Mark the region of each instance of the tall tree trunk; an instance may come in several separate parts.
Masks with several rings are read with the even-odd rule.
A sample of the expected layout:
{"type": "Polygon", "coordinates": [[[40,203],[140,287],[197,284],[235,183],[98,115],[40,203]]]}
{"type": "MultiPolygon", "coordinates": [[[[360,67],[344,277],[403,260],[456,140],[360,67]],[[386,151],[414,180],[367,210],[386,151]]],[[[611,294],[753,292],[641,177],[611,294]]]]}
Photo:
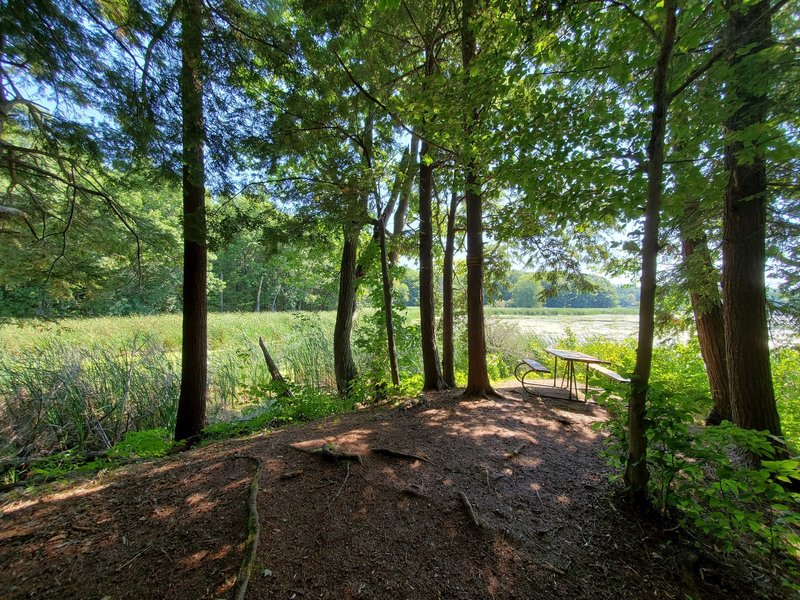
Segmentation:
{"type": "Polygon", "coordinates": [[[391,377],[394,385],[398,386],[400,382],[397,352],[394,332],[392,302],[392,283],[390,278],[386,244],[386,237],[385,222],[384,218],[378,218],[375,226],[378,230],[378,242],[380,253],[384,316],[387,336],[387,349],[389,360],[391,377]]]}
{"type": "Polygon", "coordinates": [[[725,353],[725,338],[723,309],[714,266],[705,233],[692,235],[683,225],[681,231],[682,252],[700,349],[705,364],[713,402],[713,406],[706,420],[706,425],[718,425],[724,420],[732,421],[732,417],[729,393],[729,384],[725,353]]]}
{"type": "MultiPolygon", "coordinates": [[[[276,312],[277,310],[277,301],[279,297],[280,293],[282,289],[282,285],[278,285],[276,289],[276,291],[271,304],[271,312],[276,312]]],[[[297,310],[300,310],[299,306],[297,310]]]]}
{"type": "Polygon", "coordinates": [[[723,219],[723,298],[726,344],[726,355],[730,385],[730,398],[734,422],[744,428],[768,431],[778,437],[782,433],[776,405],[771,374],[765,281],[765,246],[767,201],[764,141],[750,135],[746,143],[737,137],[746,131],[752,131],[767,120],[769,103],[767,79],[770,68],[762,50],[770,44],[771,28],[770,2],[763,0],[746,6],[730,2],[727,35],[730,79],[726,88],[731,107],[736,107],[726,122],[729,137],[725,146],[725,163],[728,174],[723,219]]]}
{"type": "Polygon", "coordinates": [[[256,299],[256,303],[255,312],[260,313],[261,311],[261,301],[263,286],[264,276],[261,274],[257,290],[256,299]]]}
{"type": "Polygon", "coordinates": [[[392,267],[397,264],[399,255],[398,246],[398,241],[402,236],[408,212],[415,173],[417,172],[418,159],[419,139],[417,135],[412,135],[410,146],[409,158],[406,164],[406,170],[404,180],[400,192],[397,208],[394,214],[392,237],[393,244],[389,254],[389,263],[392,267]]]}
{"type": "Polygon", "coordinates": [[[343,397],[348,395],[351,387],[358,374],[352,353],[351,340],[354,313],[356,308],[357,274],[357,250],[360,227],[345,227],[340,272],[339,291],[333,342],[335,375],[338,393],[343,397]]]}
{"type": "MultiPolygon", "coordinates": [[[[421,146],[419,168],[419,294],[421,330],[421,344],[423,367],[423,391],[438,390],[444,387],[438,353],[435,322],[435,305],[433,255],[433,232],[432,217],[433,173],[432,159],[428,143],[423,140],[421,146]]],[[[433,49],[429,46],[425,48],[425,78],[433,76],[435,65],[433,49]]]]}
{"type": "Polygon", "coordinates": [[[629,498],[635,505],[647,504],[647,487],[649,476],[646,459],[647,448],[646,435],[646,399],[652,362],[657,258],[659,248],[658,240],[663,182],[664,144],[667,122],[668,100],[668,79],[670,63],[676,35],[676,0],[664,0],[665,17],[662,41],[654,72],[653,107],[650,138],[647,150],[648,156],[647,174],[648,180],[642,253],[641,293],[639,315],[639,326],[636,362],[631,383],[632,387],[629,405],[629,450],[624,477],[629,498]]]}
{"type": "Polygon", "coordinates": [[[220,281],[222,285],[220,286],[219,299],[219,308],[220,312],[224,312],[224,273],[220,272],[220,281]]]}
{"type": "MultiPolygon", "coordinates": [[[[483,283],[483,256],[482,199],[478,182],[477,163],[470,155],[465,165],[465,186],[467,257],[467,335],[468,357],[468,379],[464,397],[483,397],[496,394],[490,383],[486,361],[486,352],[483,283]]],[[[473,21],[476,9],[475,0],[463,0],[462,8],[461,39],[462,62],[466,78],[470,78],[470,65],[476,54],[476,40],[473,21]]],[[[474,125],[479,120],[479,112],[476,107],[465,116],[464,139],[468,148],[471,144],[474,125]]]]}
{"type": "Polygon", "coordinates": [[[426,161],[429,146],[423,140],[420,155],[419,196],[419,283],[420,287],[419,294],[421,329],[421,344],[423,364],[423,391],[438,390],[445,386],[442,379],[436,339],[433,255],[433,233],[431,208],[433,181],[433,168],[426,161]]]}
{"type": "Polygon", "coordinates": [[[207,264],[204,159],[203,153],[205,136],[203,106],[202,58],[203,4],[201,0],[181,0],[181,47],[182,57],[180,88],[182,112],[183,164],[183,231],[184,237],[183,306],[181,385],[176,419],[175,440],[198,438],[206,423],[207,383],[207,292],[206,288],[207,264]]]}
{"type": "Polygon", "coordinates": [[[445,384],[451,387],[455,387],[454,353],[454,311],[453,284],[454,272],[453,268],[455,248],[455,232],[456,214],[459,202],[455,183],[456,178],[454,175],[453,187],[451,191],[451,200],[447,217],[446,238],[443,261],[443,290],[442,294],[443,304],[442,316],[443,338],[443,377],[445,384]]]}

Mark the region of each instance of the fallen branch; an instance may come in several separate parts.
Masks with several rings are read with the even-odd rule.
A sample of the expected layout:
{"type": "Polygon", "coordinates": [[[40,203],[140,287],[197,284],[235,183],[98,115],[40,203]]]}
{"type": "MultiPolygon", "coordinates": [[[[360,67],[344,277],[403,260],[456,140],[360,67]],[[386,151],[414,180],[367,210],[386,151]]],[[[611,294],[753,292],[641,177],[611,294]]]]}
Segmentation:
{"type": "Polygon", "coordinates": [[[260,534],[260,527],[257,508],[258,500],[259,482],[264,463],[258,458],[247,455],[237,455],[230,458],[248,459],[256,464],[256,470],[250,485],[248,503],[247,537],[245,543],[245,550],[243,559],[237,574],[233,597],[236,600],[244,600],[250,577],[256,561],[256,555],[260,534]]]}
{"type": "Polygon", "coordinates": [[[391,457],[428,462],[431,460],[426,455],[422,454],[419,455],[415,454],[407,453],[386,448],[378,447],[380,448],[372,448],[371,452],[381,455],[391,457]]]}
{"type": "Polygon", "coordinates": [[[350,474],[350,462],[346,462],[346,475],[337,493],[334,497],[334,499],[338,498],[343,490],[349,478],[350,474]]]}
{"type": "Polygon", "coordinates": [[[479,528],[483,528],[483,524],[481,520],[478,516],[471,504],[471,503],[466,495],[463,491],[458,491],[457,493],[465,509],[474,525],[479,528]]]}
{"type": "Polygon", "coordinates": [[[263,337],[259,336],[259,343],[273,381],[278,383],[282,390],[279,395],[285,398],[291,398],[293,395],[288,386],[285,379],[280,372],[277,365],[272,358],[265,344],[263,337]]]}
{"type": "Polygon", "coordinates": [[[358,462],[359,464],[363,464],[363,460],[361,456],[357,454],[342,452],[337,449],[333,444],[324,444],[321,448],[315,449],[309,449],[293,445],[289,445],[289,448],[308,454],[317,455],[329,462],[337,462],[342,460],[358,462]]]}

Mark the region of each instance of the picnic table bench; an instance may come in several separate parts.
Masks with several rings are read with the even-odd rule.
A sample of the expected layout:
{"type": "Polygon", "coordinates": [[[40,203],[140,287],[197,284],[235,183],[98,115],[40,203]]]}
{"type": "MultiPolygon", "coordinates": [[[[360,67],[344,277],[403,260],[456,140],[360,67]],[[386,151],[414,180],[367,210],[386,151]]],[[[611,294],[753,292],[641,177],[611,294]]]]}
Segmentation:
{"type": "Polygon", "coordinates": [[[538,362],[531,359],[522,359],[520,363],[516,367],[514,373],[515,377],[522,385],[524,390],[532,394],[533,390],[526,387],[526,378],[533,373],[551,373],[550,369],[538,362]]]}
{"type": "Polygon", "coordinates": [[[630,379],[623,376],[599,364],[590,363],[588,364],[589,368],[600,373],[613,380],[617,381],[621,383],[629,383],[630,379]]]}

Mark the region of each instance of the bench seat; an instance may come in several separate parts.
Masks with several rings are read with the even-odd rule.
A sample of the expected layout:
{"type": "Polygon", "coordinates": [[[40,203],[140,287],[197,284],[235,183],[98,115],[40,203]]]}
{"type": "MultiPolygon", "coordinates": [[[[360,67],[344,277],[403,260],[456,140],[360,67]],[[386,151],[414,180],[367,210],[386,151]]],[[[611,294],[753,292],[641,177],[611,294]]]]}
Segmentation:
{"type": "Polygon", "coordinates": [[[528,366],[531,370],[544,373],[551,373],[550,369],[540,363],[535,361],[531,359],[522,359],[522,362],[528,366]]]}
{"type": "Polygon", "coordinates": [[[613,380],[617,381],[621,383],[629,383],[631,379],[626,378],[619,374],[601,365],[593,363],[589,363],[588,365],[591,369],[600,373],[613,380]]]}

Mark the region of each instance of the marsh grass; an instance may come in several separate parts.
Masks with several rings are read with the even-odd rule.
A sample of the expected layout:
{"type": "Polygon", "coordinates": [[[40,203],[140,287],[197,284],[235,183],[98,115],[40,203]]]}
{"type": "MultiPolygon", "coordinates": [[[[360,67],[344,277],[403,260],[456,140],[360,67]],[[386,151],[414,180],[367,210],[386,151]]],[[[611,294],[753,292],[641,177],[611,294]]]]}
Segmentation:
{"type": "MultiPolygon", "coordinates": [[[[157,428],[172,431],[179,388],[180,315],[75,319],[56,324],[27,323],[0,326],[0,455],[70,449],[105,449],[120,443],[127,433],[157,428]]],[[[332,313],[234,313],[209,315],[209,422],[241,422],[244,418],[258,423],[310,418],[341,410],[344,405],[334,394],[332,335],[334,318],[332,313]],[[302,403],[278,403],[257,341],[262,335],[285,376],[302,392],[302,403]]],[[[579,337],[565,324],[558,335],[536,335],[521,328],[514,320],[493,319],[486,328],[489,372],[493,382],[513,378],[513,368],[524,356],[552,366],[552,357],[543,350],[550,345],[580,350],[611,361],[613,370],[630,376],[635,362],[635,339],[616,340],[602,335],[579,337]]],[[[654,353],[653,381],[678,393],[699,421],[710,406],[707,380],[696,342],[660,344],[654,353]]],[[[800,380],[800,351],[786,347],[775,352],[776,391],[787,438],[795,447],[800,436],[800,380]]],[[[415,310],[406,311],[408,326],[401,345],[403,382],[393,393],[411,395],[418,393],[420,364],[415,310]]],[[[375,349],[356,347],[355,359],[367,379],[361,386],[359,402],[366,402],[375,390],[374,353],[384,351],[375,337],[375,349]]],[[[463,385],[467,362],[463,323],[457,330],[456,355],[457,381],[463,385]]],[[[368,310],[357,313],[355,337],[373,338],[377,334],[368,310]]],[[[609,381],[591,372],[590,386],[609,387],[609,381]]],[[[507,315],[538,309],[502,309],[507,315]]]]}

